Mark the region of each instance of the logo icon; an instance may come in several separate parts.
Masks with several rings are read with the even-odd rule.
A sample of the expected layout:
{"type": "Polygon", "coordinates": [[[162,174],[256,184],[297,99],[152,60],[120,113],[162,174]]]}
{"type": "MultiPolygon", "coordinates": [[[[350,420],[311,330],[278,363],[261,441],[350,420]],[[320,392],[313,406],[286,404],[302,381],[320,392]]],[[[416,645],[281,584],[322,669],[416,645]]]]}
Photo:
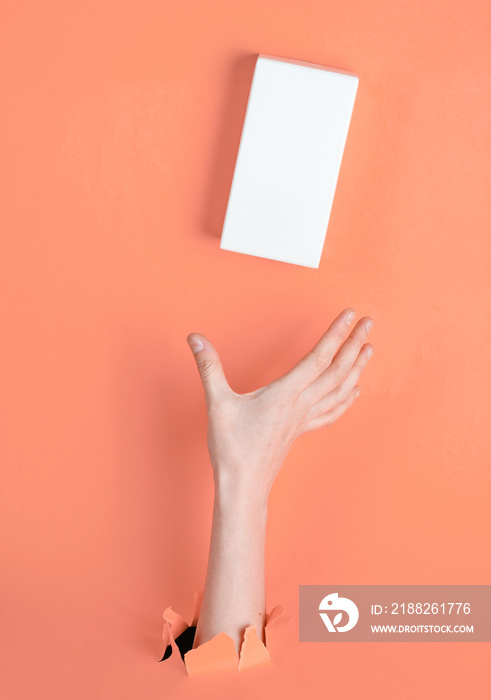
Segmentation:
{"type": "Polygon", "coordinates": [[[345,632],[351,630],[356,624],[359,618],[359,612],[355,603],[348,598],[338,597],[338,593],[333,593],[324,597],[319,606],[319,612],[322,619],[329,632],[345,632]],[[339,626],[343,616],[344,611],[348,616],[348,620],[343,626],[339,626]],[[332,620],[327,613],[332,612],[337,613],[332,620]]]}

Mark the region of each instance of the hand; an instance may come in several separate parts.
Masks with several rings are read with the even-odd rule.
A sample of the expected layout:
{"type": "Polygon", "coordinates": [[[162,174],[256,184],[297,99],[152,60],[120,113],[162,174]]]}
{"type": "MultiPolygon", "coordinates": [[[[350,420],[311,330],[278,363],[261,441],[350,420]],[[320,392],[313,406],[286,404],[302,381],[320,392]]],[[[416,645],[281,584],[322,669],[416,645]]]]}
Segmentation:
{"type": "Polygon", "coordinates": [[[217,351],[205,336],[193,332],[186,338],[193,351],[204,389],[208,416],[208,447],[213,470],[216,489],[221,493],[255,499],[266,504],[272,484],[291,446],[297,437],[309,431],[333,424],[349,407],[361,391],[357,383],[373,349],[373,345],[365,343],[371,323],[369,316],[360,319],[346,340],[345,336],[356,312],[348,308],[338,315],[318,342],[289,372],[264,387],[246,394],[238,394],[229,386],[217,351]]]}

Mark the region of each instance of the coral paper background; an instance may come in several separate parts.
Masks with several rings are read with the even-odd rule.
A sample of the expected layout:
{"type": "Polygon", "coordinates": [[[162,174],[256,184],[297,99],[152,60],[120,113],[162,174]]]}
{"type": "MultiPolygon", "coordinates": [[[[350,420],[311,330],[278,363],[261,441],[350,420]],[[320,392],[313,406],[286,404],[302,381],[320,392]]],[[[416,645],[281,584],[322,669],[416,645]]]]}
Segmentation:
{"type": "Polygon", "coordinates": [[[1,149],[2,205],[0,209],[1,555],[1,699],[201,698],[205,697],[480,698],[489,696],[488,644],[299,644],[298,639],[298,584],[490,583],[490,330],[490,3],[486,0],[348,2],[311,0],[120,1],[8,0],[1,7],[1,149]],[[292,617],[282,630],[274,668],[226,678],[190,679],[170,661],[161,664],[163,613],[168,605],[191,619],[195,590],[204,586],[213,489],[206,448],[204,399],[186,334],[198,330],[214,341],[234,389],[249,392],[284,372],[316,341],[332,318],[347,305],[373,318],[374,355],[361,382],[362,394],[350,411],[329,429],[302,437],[293,448],[271,492],[266,551],[268,611],[279,602],[292,617]],[[356,71],[360,82],[320,269],[314,270],[219,250],[219,239],[255,61],[258,52],[356,71]]]}

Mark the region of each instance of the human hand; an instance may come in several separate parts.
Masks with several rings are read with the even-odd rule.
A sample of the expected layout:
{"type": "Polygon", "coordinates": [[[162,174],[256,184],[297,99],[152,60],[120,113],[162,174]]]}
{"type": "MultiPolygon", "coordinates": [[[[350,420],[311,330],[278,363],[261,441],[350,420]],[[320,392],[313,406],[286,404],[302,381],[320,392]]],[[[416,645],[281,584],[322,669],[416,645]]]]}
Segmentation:
{"type": "Polygon", "coordinates": [[[216,489],[222,494],[238,496],[266,503],[273,483],[294,440],[304,433],[333,424],[349,407],[361,391],[357,383],[373,350],[373,345],[365,343],[372,321],[368,316],[360,319],[345,340],[345,335],[356,313],[348,307],[337,316],[315,346],[287,373],[265,386],[252,392],[239,394],[232,390],[225,376],[218,353],[206,336],[196,333],[190,334],[187,339],[194,354],[204,389],[208,418],[207,440],[216,489]]]}

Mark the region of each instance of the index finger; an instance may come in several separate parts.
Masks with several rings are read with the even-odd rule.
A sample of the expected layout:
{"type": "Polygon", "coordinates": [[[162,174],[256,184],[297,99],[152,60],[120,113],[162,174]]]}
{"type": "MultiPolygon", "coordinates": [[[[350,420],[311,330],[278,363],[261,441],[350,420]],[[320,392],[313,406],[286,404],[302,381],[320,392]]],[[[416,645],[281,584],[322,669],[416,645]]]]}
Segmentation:
{"type": "Polygon", "coordinates": [[[302,391],[308,386],[323,372],[329,367],[341,343],[344,341],[347,330],[352,323],[356,312],[351,308],[347,308],[342,311],[334,320],[329,327],[316,344],[282,379],[285,383],[287,382],[300,391],[302,391]]]}

